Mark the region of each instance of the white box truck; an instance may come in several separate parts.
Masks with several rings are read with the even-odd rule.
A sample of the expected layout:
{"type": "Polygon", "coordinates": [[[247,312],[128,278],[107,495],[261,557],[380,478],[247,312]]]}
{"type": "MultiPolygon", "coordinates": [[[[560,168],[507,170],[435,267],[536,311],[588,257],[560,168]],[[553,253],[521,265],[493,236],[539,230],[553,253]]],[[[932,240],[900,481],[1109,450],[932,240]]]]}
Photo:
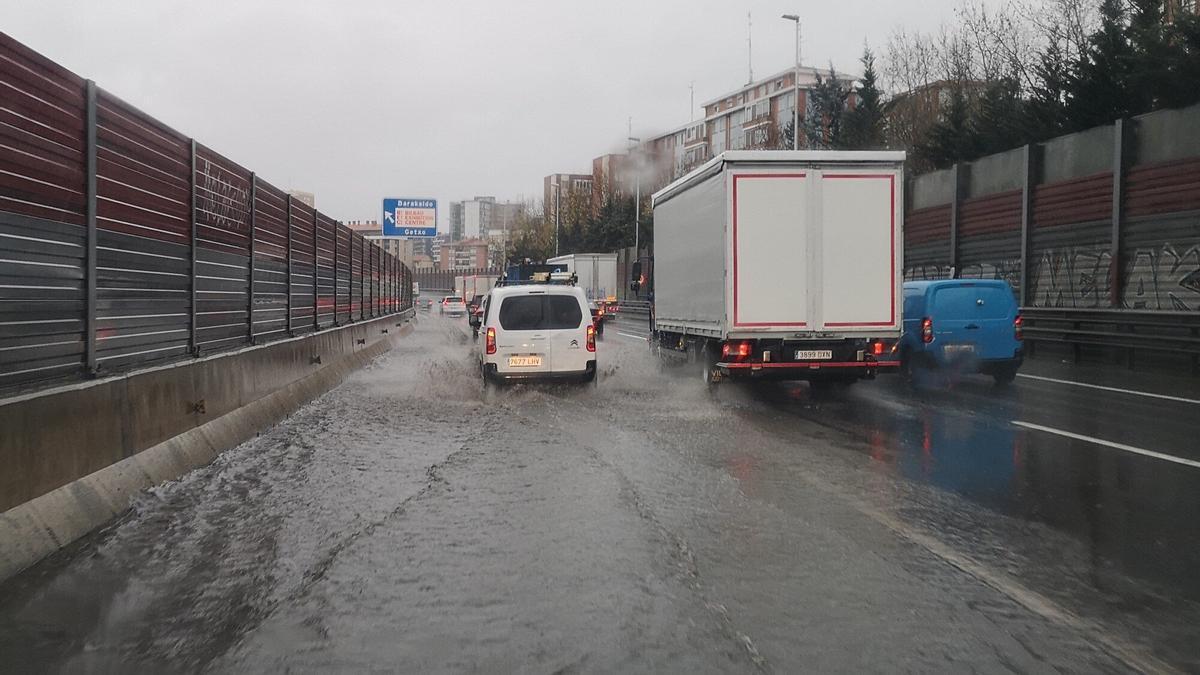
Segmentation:
{"type": "Polygon", "coordinates": [[[873,377],[882,368],[896,367],[889,354],[901,334],[902,287],[903,151],[728,151],[653,195],[655,242],[653,345],[666,357],[681,357],[698,365],[707,384],[733,377],[811,380],[819,384],[873,377]]]}
{"type": "Polygon", "coordinates": [[[545,264],[565,266],[563,271],[574,273],[577,278],[577,286],[583,289],[588,300],[601,301],[617,296],[617,253],[579,253],[560,256],[548,259],[545,264]]]}
{"type": "Polygon", "coordinates": [[[468,304],[475,295],[486,295],[496,284],[499,278],[497,275],[464,275],[455,277],[455,294],[460,295],[468,304]]]}

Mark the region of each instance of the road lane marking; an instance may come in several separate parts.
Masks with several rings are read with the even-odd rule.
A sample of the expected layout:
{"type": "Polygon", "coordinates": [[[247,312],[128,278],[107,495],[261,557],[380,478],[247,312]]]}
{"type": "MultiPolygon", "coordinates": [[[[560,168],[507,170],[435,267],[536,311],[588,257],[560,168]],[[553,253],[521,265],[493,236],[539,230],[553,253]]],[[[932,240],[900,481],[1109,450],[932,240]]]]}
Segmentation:
{"type": "Polygon", "coordinates": [[[1153,458],[1172,462],[1200,469],[1200,462],[1140,448],[1050,427],[1014,420],[1013,424],[1024,428],[1036,430],[1065,437],[1088,442],[1153,458]]]}
{"type": "Polygon", "coordinates": [[[626,333],[617,330],[617,335],[632,339],[643,340],[643,341],[649,336],[645,335],[642,335],[626,333]]]}
{"type": "Polygon", "coordinates": [[[1200,405],[1200,400],[1119,388],[1072,381],[1054,378],[1018,373],[1017,377],[1095,389],[1141,396],[1166,400],[1196,405],[1200,405]]]}

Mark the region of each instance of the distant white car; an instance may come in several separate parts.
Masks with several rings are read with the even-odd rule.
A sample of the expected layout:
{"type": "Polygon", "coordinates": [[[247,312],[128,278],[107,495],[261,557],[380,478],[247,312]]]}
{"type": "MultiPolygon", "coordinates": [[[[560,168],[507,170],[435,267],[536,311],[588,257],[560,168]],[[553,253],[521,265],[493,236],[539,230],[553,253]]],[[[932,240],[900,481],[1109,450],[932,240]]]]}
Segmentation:
{"type": "Polygon", "coordinates": [[[465,302],[461,296],[445,296],[442,301],[440,307],[440,314],[451,316],[460,317],[465,315],[467,310],[465,302]]]}
{"type": "Polygon", "coordinates": [[[500,287],[492,290],[485,303],[480,329],[484,339],[477,343],[481,373],[485,381],[544,379],[565,379],[586,382],[595,381],[597,369],[596,334],[587,300],[582,289],[573,286],[546,284],[530,284],[500,287]]]}

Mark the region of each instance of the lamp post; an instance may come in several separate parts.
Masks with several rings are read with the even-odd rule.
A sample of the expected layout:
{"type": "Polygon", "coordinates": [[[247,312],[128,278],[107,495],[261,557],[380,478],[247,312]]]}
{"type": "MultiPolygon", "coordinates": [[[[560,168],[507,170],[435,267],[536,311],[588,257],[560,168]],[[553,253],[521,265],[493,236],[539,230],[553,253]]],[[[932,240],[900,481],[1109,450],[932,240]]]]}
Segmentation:
{"type": "MultiPolygon", "coordinates": [[[[635,259],[640,257],[639,239],[640,227],[640,153],[638,154],[639,160],[634,168],[635,172],[635,247],[635,259]]],[[[631,145],[631,158],[636,145],[640,143],[642,139],[631,136],[627,138],[631,145]]]]}
{"type": "Polygon", "coordinates": [[[795,55],[794,78],[793,124],[793,150],[798,150],[798,139],[799,135],[798,122],[799,90],[800,50],[800,16],[793,14],[784,14],[781,18],[794,22],[795,26],[795,55]]]}
{"type": "Polygon", "coordinates": [[[555,174],[555,215],[556,219],[555,240],[555,256],[559,256],[560,221],[561,223],[561,174],[555,174]]]}

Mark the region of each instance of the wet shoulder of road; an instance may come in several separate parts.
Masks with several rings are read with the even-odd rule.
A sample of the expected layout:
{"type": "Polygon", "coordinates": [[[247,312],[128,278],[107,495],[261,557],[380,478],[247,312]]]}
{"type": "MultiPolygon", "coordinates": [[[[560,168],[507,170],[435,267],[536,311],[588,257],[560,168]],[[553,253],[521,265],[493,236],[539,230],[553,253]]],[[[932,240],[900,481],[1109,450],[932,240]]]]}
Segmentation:
{"type": "MultiPolygon", "coordinates": [[[[874,386],[819,402],[800,387],[728,388],[712,398],[694,378],[659,372],[644,343],[611,330],[601,345],[599,386],[512,387],[486,392],[479,383],[465,322],[431,316],[397,349],[249,443],[224,453],[215,463],[143,495],[127,517],[0,586],[0,670],[121,671],[125,670],[503,672],[1018,671],[1118,672],[1194,665],[1197,647],[1181,644],[1195,606],[1115,564],[1097,562],[1073,529],[1021,513],[1008,466],[994,457],[991,442],[935,417],[927,459],[911,443],[913,406],[874,386]],[[950,450],[983,445],[979,468],[950,450]],[[878,418],[852,412],[874,401],[883,403],[878,418]],[[935,480],[923,460],[956,478],[935,480]]],[[[999,428],[997,416],[976,417],[999,428]]]]}

